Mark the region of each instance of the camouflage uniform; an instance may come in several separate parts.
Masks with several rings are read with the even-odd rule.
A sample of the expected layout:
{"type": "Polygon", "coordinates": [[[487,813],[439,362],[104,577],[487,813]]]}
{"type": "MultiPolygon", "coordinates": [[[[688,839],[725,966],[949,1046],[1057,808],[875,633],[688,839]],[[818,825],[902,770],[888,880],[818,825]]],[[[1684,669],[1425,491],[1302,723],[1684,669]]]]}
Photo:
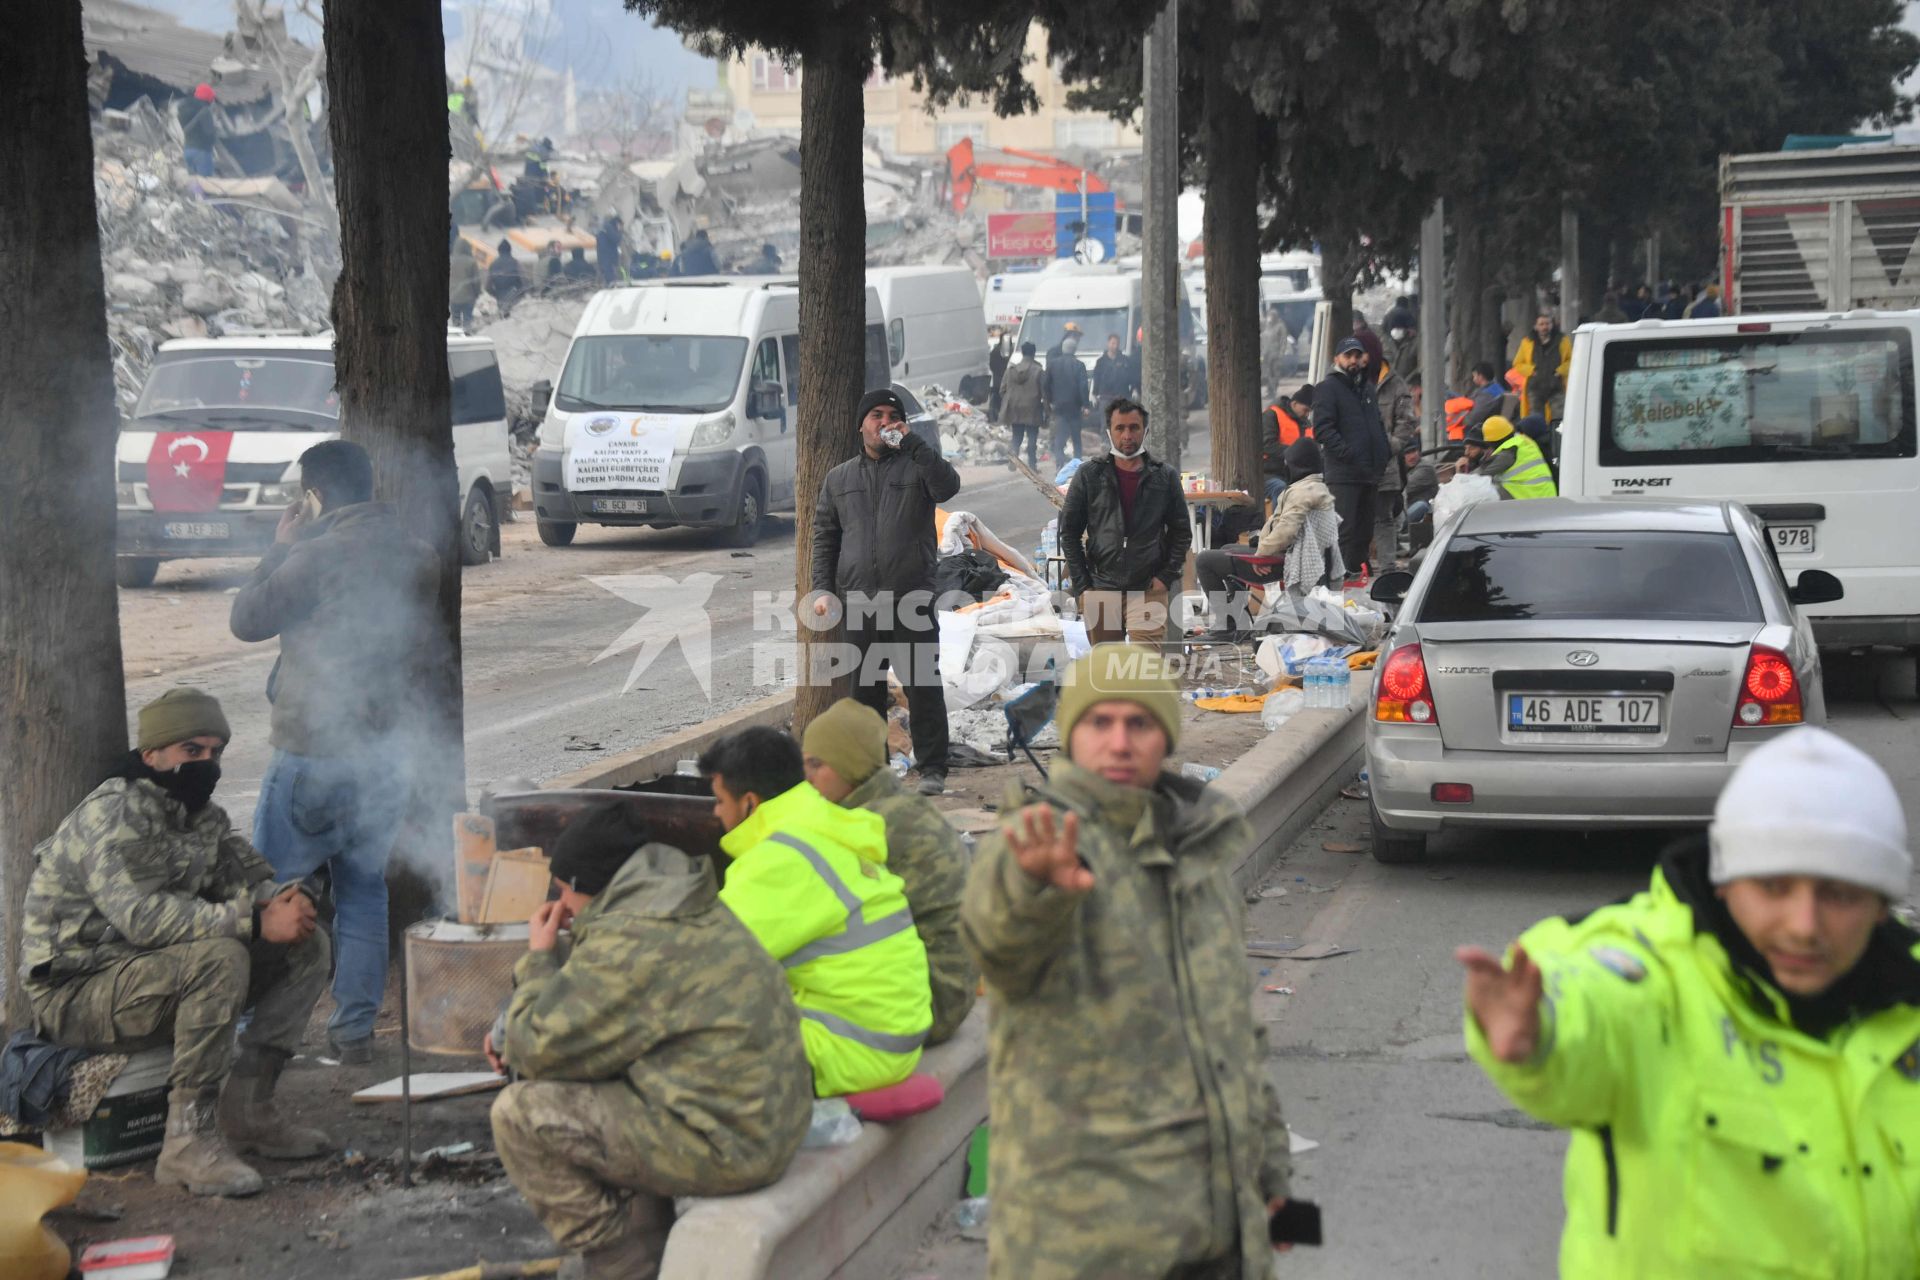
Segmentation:
{"type": "Polygon", "coordinates": [[[491,1110],[496,1148],[511,1179],[560,1246],[585,1251],[607,1248],[638,1232],[654,1232],[663,1248],[674,1196],[733,1194],[766,1185],[781,1176],[810,1126],[812,1090],[797,1014],[782,970],[719,899],[713,863],[658,843],[643,846],[573,921],[570,954],[530,952],[515,966],[516,987],[504,1017],[502,1055],[526,1080],[506,1088],[491,1110]]]}
{"type": "Polygon", "coordinates": [[[949,1040],[974,1006],[979,975],[959,936],[959,910],[966,879],[966,859],[959,837],[934,805],[923,796],[903,790],[892,770],[883,765],[841,802],[845,808],[862,808],[881,816],[886,823],[887,868],[902,878],[916,929],[926,949],[929,964],[933,1017],[928,1044],[949,1040]]]}
{"type": "Polygon", "coordinates": [[[991,1167],[990,1274],[1000,1280],[1158,1280],[1169,1276],[1268,1277],[1274,1260],[1266,1234],[1266,1201],[1288,1193],[1289,1145],[1276,1093],[1266,1075],[1267,1035],[1252,1013],[1244,962],[1241,901],[1230,880],[1231,863],[1250,843],[1250,828],[1231,800],[1170,773],[1151,791],[1119,786],[1059,759],[1042,789],[1010,787],[1002,813],[1036,802],[1080,814],[1078,852],[1095,876],[1091,892],[1075,897],[1029,878],[998,834],[984,843],[970,875],[962,908],[962,935],[982,966],[994,1007],[990,1035],[991,1167]]]}
{"type": "Polygon", "coordinates": [[[228,1075],[236,1052],[233,1029],[245,1008],[255,1011],[241,1044],[289,1055],[296,1051],[329,969],[329,940],[317,929],[304,943],[284,947],[255,938],[256,912],[274,893],[271,869],[245,839],[233,833],[226,813],[213,803],[191,815],[161,787],[147,779],[121,776],[102,782],[37,849],[23,911],[22,982],[40,1033],[56,1043],[101,1051],[131,1052],[172,1042],[174,1054],[170,1079],[174,1089],[216,1089],[228,1075]]]}

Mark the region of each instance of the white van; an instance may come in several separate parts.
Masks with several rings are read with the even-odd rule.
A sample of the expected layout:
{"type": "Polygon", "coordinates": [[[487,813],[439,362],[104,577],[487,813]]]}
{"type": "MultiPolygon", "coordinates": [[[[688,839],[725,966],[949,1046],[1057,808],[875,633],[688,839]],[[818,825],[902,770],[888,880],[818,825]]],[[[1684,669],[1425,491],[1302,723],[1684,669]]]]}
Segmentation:
{"type": "Polygon", "coordinates": [[[1766,523],[1779,563],[1790,581],[1806,569],[1823,569],[1841,580],[1844,599],[1806,609],[1821,645],[1920,647],[1920,554],[1914,532],[1920,505],[1920,452],[1916,451],[1915,354],[1920,312],[1851,312],[1584,326],[1575,333],[1560,448],[1560,491],[1568,496],[1732,498],[1745,503],[1766,523]]]}
{"type": "Polygon", "coordinates": [[[963,379],[989,376],[981,290],[972,270],[964,265],[868,268],[866,281],[877,293],[887,324],[887,341],[893,381],[917,388],[936,384],[959,396],[963,379]]]}
{"type": "MultiPolygon", "coordinates": [[[[299,457],[307,448],[338,436],[339,400],[334,378],[333,335],[170,340],[159,348],[131,418],[120,432],[117,448],[118,580],[125,587],[148,587],[165,559],[261,555],[271,544],[282,513],[299,495],[299,457]]],[[[462,563],[479,565],[500,551],[499,525],[511,496],[509,428],[494,343],[490,338],[448,333],[448,365],[451,380],[455,463],[463,501],[461,535],[462,563]]]]}
{"type": "MultiPolygon", "coordinates": [[[[1091,370],[1105,350],[1108,335],[1119,335],[1123,353],[1133,354],[1144,320],[1141,272],[1114,264],[1072,265],[1049,271],[1035,289],[1023,317],[1015,347],[1031,341],[1042,359],[1063,340],[1068,323],[1077,325],[1081,337],[1075,354],[1091,370]]],[[[1188,408],[1204,407],[1206,375],[1197,343],[1192,310],[1181,282],[1178,308],[1182,362],[1182,384],[1188,408]]]]}
{"type": "MultiPolygon", "coordinates": [[[[580,523],[663,528],[681,525],[725,530],[733,546],[752,545],[767,511],[793,509],[795,493],[797,410],[800,376],[798,284],[792,277],[746,278],[712,277],[647,283],[597,292],[580,318],[556,383],[535,384],[532,407],[542,419],[534,462],[534,503],[539,537],[550,547],[571,544],[580,523]]],[[[883,315],[875,289],[866,288],[865,384],[876,387],[890,382],[883,315]]]]}

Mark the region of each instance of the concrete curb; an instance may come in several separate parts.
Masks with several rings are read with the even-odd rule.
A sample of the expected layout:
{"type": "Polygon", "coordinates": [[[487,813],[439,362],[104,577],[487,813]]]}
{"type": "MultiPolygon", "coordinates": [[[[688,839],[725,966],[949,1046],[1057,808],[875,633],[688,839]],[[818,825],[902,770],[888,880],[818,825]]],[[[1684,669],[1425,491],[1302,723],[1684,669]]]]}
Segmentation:
{"type": "Polygon", "coordinates": [[[1303,710],[1225,769],[1211,786],[1227,793],[1241,805],[1259,838],[1233,871],[1234,884],[1243,892],[1253,888],[1316,814],[1358,771],[1364,756],[1364,710],[1367,688],[1358,684],[1353,699],[1345,710],[1303,710]]]}
{"type": "Polygon", "coordinates": [[[541,789],[605,789],[622,787],[672,773],[679,759],[694,758],[718,740],[742,729],[756,725],[785,726],[793,715],[795,696],[790,688],[682,730],[633,751],[603,759],[581,769],[555,777],[541,784],[541,789]]]}

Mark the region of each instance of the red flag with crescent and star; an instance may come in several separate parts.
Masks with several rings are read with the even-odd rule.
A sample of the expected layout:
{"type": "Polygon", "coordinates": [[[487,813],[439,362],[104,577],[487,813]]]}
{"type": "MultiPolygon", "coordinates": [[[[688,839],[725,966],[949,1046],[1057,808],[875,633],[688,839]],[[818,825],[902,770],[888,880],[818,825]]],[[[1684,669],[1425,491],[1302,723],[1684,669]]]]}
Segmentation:
{"type": "Polygon", "coordinates": [[[157,432],[147,462],[148,495],[154,510],[162,512],[204,512],[218,509],[224,484],[225,468],[232,441],[231,431],[197,431],[180,433],[157,432]]]}

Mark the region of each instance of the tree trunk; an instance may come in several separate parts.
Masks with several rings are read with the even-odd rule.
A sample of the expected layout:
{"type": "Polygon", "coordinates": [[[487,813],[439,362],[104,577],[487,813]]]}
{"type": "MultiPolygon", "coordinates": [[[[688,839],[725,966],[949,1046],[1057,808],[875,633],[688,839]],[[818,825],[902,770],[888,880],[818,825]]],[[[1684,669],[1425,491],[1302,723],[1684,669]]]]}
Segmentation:
{"type": "MultiPolygon", "coordinates": [[[[1453,343],[1447,381],[1447,388],[1467,388],[1472,366],[1480,360],[1492,358],[1493,345],[1479,327],[1484,311],[1482,296],[1486,286],[1485,237],[1478,223],[1477,209],[1461,204],[1451,206],[1459,220],[1455,226],[1452,294],[1450,298],[1450,321],[1453,343]]],[[[1426,394],[1431,397],[1439,390],[1429,387],[1426,394]]]]}
{"type": "Polygon", "coordinates": [[[79,0],[55,0],[0,41],[0,224],[0,346],[11,374],[0,378],[0,434],[9,448],[0,475],[0,680],[7,691],[0,731],[0,875],[1,990],[9,1029],[26,1026],[25,996],[16,983],[22,906],[33,861],[32,850],[105,775],[127,748],[124,686],[114,577],[116,412],[93,181],[86,71],[79,0]]]}
{"type": "Polygon", "coordinates": [[[1351,334],[1354,311],[1352,303],[1353,290],[1366,261],[1365,248],[1359,244],[1355,235],[1351,231],[1344,233],[1325,233],[1318,237],[1322,252],[1322,295],[1332,306],[1329,325],[1331,341],[1334,346],[1351,334]]]}
{"type": "Polygon", "coordinates": [[[1248,140],[1255,135],[1256,116],[1249,96],[1228,78],[1233,25],[1223,19],[1209,24],[1205,69],[1202,138],[1207,185],[1203,227],[1207,289],[1209,419],[1211,426],[1211,476],[1218,487],[1261,494],[1259,258],[1257,168],[1246,155],[1248,140]]]}
{"type": "Polygon", "coordinates": [[[450,154],[442,61],[443,37],[439,0],[329,0],[325,7],[326,81],[335,183],[342,234],[342,269],[333,297],[336,373],[343,437],[363,444],[373,459],[378,499],[395,504],[410,532],[434,548],[441,563],[439,597],[420,611],[429,620],[415,650],[423,656],[421,702],[405,716],[408,735],[421,735],[407,764],[429,771],[417,778],[415,809],[395,858],[436,880],[451,869],[450,815],[465,804],[460,634],[461,577],[458,538],[461,502],[454,463],[447,344],[449,207],[444,182],[450,154]]]}
{"type": "Polygon", "coordinates": [[[838,630],[817,630],[807,597],[812,585],[811,540],[815,505],[828,471],[856,453],[859,439],[853,415],[864,389],[866,228],[863,191],[863,84],[869,72],[869,51],[857,34],[858,23],[821,22],[803,58],[799,278],[801,364],[796,477],[796,594],[800,616],[794,732],[798,734],[813,717],[852,690],[850,672],[829,678],[829,668],[813,669],[840,635],[838,630]]]}

